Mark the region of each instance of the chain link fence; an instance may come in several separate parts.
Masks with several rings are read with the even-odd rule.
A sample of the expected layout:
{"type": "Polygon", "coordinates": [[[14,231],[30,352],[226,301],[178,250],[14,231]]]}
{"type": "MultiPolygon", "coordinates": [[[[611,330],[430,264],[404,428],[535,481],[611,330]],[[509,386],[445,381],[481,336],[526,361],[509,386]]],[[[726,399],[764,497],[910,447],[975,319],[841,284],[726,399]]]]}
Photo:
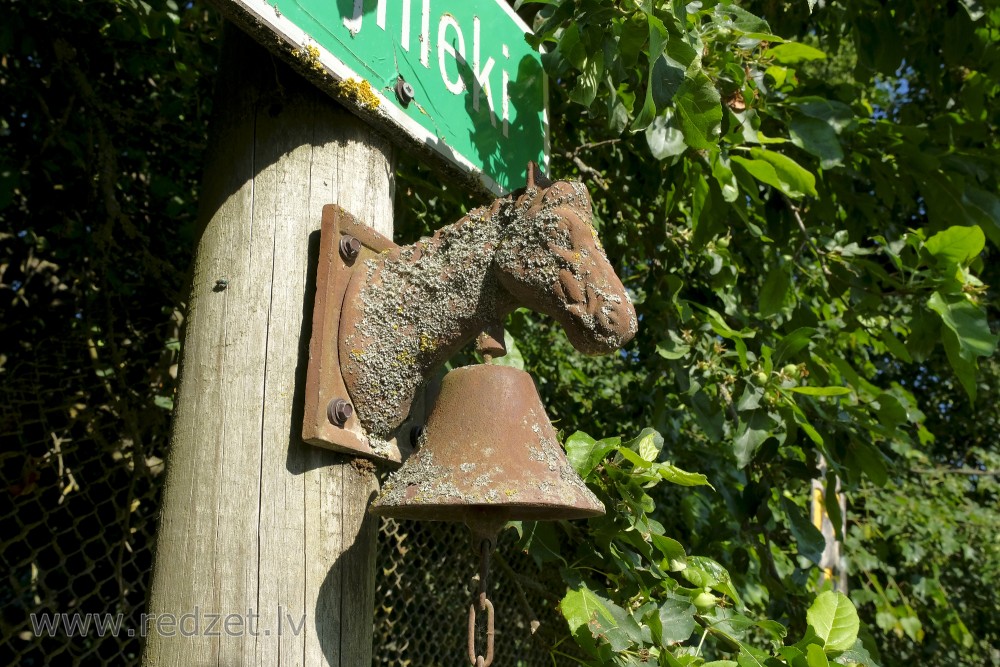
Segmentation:
{"type": "MultiPolygon", "coordinates": [[[[47,665],[134,665],[139,663],[143,641],[138,635],[150,581],[166,444],[164,435],[155,438],[149,431],[149,420],[129,439],[127,421],[143,419],[119,413],[114,405],[88,406],[85,399],[100,392],[103,381],[88,364],[69,364],[46,371],[33,362],[6,367],[0,393],[0,438],[2,442],[2,511],[0,515],[0,607],[0,664],[28,667],[47,665]],[[92,621],[84,637],[81,627],[66,626],[78,617],[92,621]],[[93,621],[107,617],[113,624],[102,629],[93,621]],[[39,387],[61,387],[50,394],[39,394],[39,387]],[[59,627],[45,624],[56,621],[49,613],[59,613],[59,627]]],[[[375,615],[374,664],[398,667],[433,667],[465,664],[467,616],[478,559],[471,549],[468,531],[462,524],[383,521],[380,532],[375,615]]],[[[557,572],[547,586],[517,572],[537,572],[534,563],[516,549],[514,531],[503,532],[492,569],[492,599],[497,611],[496,664],[526,667],[558,665],[531,631],[535,620],[541,621],[541,632],[564,626],[547,591],[560,591],[557,572]]],[[[166,435],[166,410],[162,410],[154,432],[166,435]]]]}

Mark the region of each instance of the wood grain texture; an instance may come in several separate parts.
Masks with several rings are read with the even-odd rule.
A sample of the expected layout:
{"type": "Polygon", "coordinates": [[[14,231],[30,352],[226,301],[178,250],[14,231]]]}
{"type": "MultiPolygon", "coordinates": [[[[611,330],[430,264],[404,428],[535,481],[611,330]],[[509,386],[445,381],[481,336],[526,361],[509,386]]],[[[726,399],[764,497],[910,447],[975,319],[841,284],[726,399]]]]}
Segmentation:
{"type": "Polygon", "coordinates": [[[178,398],[148,612],[162,619],[150,628],[142,664],[150,666],[333,665],[354,667],[371,664],[376,523],[365,512],[378,482],[349,459],[301,442],[302,402],[322,205],[335,201],[391,239],[393,182],[392,148],[386,140],[318,92],[236,30],[228,30],[202,199],[203,230],[197,249],[178,398]],[[172,632],[165,615],[195,614],[172,632]],[[207,632],[213,615],[220,615],[212,636],[207,632]]]}

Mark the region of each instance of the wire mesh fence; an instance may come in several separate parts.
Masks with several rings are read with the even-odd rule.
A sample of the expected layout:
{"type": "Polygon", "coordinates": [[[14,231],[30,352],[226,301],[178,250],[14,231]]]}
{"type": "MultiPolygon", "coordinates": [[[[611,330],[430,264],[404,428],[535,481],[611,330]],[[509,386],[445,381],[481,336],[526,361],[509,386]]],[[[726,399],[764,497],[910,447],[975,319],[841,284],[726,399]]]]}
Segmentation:
{"type": "MultiPolygon", "coordinates": [[[[30,667],[45,665],[138,665],[142,647],[141,630],[152,566],[166,443],[139,428],[136,439],[122,436],[125,418],[109,405],[94,407],[81,402],[104,381],[85,365],[52,369],[61,376],[41,378],[38,364],[27,362],[7,369],[0,392],[0,422],[2,486],[0,521],[0,664],[30,667]],[[42,395],[38,387],[62,387],[42,395]]],[[[373,663],[377,665],[431,667],[465,664],[467,617],[477,560],[464,525],[382,521],[379,538],[373,663]]],[[[529,667],[554,664],[548,652],[532,633],[533,621],[540,621],[544,630],[563,625],[555,610],[556,601],[545,590],[559,590],[558,580],[540,586],[534,564],[516,549],[514,531],[503,532],[493,567],[491,598],[497,610],[496,664],[529,667]]],[[[169,431],[160,423],[155,430],[164,434],[169,431]]]]}

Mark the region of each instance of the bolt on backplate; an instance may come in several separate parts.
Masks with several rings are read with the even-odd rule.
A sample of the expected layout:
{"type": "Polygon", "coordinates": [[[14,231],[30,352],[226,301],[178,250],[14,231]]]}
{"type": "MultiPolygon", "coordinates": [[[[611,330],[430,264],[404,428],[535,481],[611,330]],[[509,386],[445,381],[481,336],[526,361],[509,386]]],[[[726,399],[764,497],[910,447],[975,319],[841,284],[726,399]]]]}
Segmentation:
{"type": "Polygon", "coordinates": [[[345,261],[353,261],[359,256],[362,245],[358,239],[352,236],[344,236],[340,239],[339,246],[339,250],[342,257],[345,261]]]}
{"type": "Polygon", "coordinates": [[[336,426],[344,426],[353,414],[353,406],[347,401],[341,398],[334,398],[329,403],[327,409],[327,416],[330,422],[336,426]]]}

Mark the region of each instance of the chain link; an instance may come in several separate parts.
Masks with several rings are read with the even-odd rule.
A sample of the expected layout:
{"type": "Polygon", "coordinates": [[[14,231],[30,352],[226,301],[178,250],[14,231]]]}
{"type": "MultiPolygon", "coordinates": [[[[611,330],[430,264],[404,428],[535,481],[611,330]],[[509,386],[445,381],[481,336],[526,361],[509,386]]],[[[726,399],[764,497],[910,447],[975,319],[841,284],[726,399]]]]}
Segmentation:
{"type": "Polygon", "coordinates": [[[495,545],[493,541],[484,538],[480,545],[480,559],[478,592],[477,599],[473,601],[469,608],[468,635],[468,656],[472,667],[488,667],[492,664],[494,656],[494,606],[487,596],[487,592],[491,552],[495,545]],[[477,616],[477,603],[480,612],[486,611],[486,655],[477,654],[475,635],[477,616]]]}

